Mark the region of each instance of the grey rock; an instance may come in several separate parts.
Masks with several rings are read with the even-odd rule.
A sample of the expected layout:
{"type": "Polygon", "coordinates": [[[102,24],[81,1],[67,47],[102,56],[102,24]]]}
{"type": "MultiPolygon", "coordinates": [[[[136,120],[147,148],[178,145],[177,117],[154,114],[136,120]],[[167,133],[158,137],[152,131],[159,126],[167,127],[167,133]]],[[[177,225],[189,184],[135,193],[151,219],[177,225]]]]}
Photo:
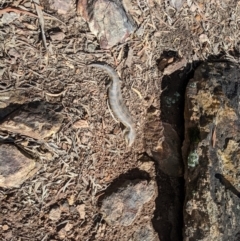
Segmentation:
{"type": "Polygon", "coordinates": [[[16,13],[12,12],[8,13],[5,13],[3,14],[1,20],[0,18],[0,23],[4,24],[8,24],[13,22],[14,21],[18,18],[19,18],[20,15],[16,13]]]}
{"type": "Polygon", "coordinates": [[[182,149],[185,168],[185,187],[186,193],[184,207],[184,240],[217,240],[221,241],[236,240],[239,235],[240,212],[238,195],[240,190],[240,182],[239,178],[240,172],[240,148],[239,144],[240,138],[240,121],[239,117],[240,99],[240,72],[239,67],[233,64],[224,62],[225,63],[204,63],[195,71],[194,78],[189,81],[186,92],[185,109],[185,141],[182,149]]]}
{"type": "Polygon", "coordinates": [[[133,237],[132,241],[159,241],[158,235],[156,233],[150,224],[148,225],[146,225],[142,227],[139,227],[135,232],[133,236],[133,237]]]}
{"type": "Polygon", "coordinates": [[[36,101],[23,105],[11,114],[5,118],[0,125],[0,130],[2,130],[28,136],[37,139],[43,139],[48,137],[56,133],[60,129],[63,118],[61,114],[55,111],[59,106],[51,103],[36,101]]]}
{"type": "Polygon", "coordinates": [[[177,10],[181,10],[180,9],[182,6],[185,0],[170,0],[169,2],[171,6],[177,9],[177,10]]]}
{"type": "Polygon", "coordinates": [[[181,154],[181,143],[179,138],[176,132],[172,127],[170,124],[164,123],[163,124],[163,129],[164,127],[162,142],[159,146],[155,151],[152,151],[152,155],[154,159],[158,162],[159,166],[160,169],[169,176],[180,177],[183,175],[183,166],[181,154]]]}
{"type": "Polygon", "coordinates": [[[80,0],[78,3],[78,11],[88,24],[91,31],[98,39],[100,44],[100,47],[104,49],[108,49],[117,44],[125,41],[128,36],[133,33],[136,27],[132,19],[126,12],[121,2],[118,0],[111,1],[107,0],[100,0],[92,1],[80,0]]]}
{"type": "Polygon", "coordinates": [[[74,2],[73,0],[49,0],[49,5],[51,9],[56,10],[59,15],[65,15],[71,11],[71,10],[75,9],[74,2]]]}
{"type": "Polygon", "coordinates": [[[121,187],[115,192],[110,195],[103,200],[100,212],[102,213],[104,218],[109,225],[118,225],[127,226],[131,225],[140,212],[144,204],[150,201],[153,197],[155,193],[155,186],[153,181],[148,182],[144,181],[134,180],[136,181],[128,181],[124,183],[122,187],[121,187]]]}
{"type": "Polygon", "coordinates": [[[4,144],[0,145],[0,187],[8,188],[19,187],[25,181],[36,173],[40,166],[32,159],[23,154],[16,146],[8,144],[4,144]]]}

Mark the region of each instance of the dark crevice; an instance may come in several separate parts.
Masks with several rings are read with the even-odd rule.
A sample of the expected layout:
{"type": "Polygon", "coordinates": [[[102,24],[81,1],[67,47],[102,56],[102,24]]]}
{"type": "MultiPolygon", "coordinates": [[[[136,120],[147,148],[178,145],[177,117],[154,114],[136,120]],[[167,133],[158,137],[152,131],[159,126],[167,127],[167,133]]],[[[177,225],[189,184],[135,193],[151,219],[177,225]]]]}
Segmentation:
{"type": "MultiPolygon", "coordinates": [[[[183,216],[184,192],[184,177],[173,177],[168,175],[161,170],[159,164],[156,162],[157,175],[156,179],[158,187],[158,196],[156,200],[156,209],[152,220],[153,226],[162,241],[179,241],[183,240],[182,232],[183,228],[183,216]]],[[[184,137],[184,109],[185,91],[189,80],[193,77],[194,71],[200,63],[196,62],[187,65],[183,70],[179,70],[168,76],[164,76],[162,82],[162,93],[160,99],[161,109],[161,113],[160,117],[161,121],[170,125],[178,135],[181,143],[183,143],[184,137]]],[[[177,54],[170,52],[171,56],[175,59],[177,59],[177,54]]],[[[180,149],[180,158],[182,157],[180,149]]],[[[183,163],[182,158],[181,161],[183,163]]]]}

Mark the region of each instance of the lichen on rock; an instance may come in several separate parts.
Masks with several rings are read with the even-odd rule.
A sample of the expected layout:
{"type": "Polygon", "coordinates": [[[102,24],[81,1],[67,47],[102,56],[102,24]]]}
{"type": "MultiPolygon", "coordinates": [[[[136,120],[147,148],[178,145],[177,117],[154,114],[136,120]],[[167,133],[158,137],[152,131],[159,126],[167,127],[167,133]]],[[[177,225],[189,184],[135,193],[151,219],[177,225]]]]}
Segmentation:
{"type": "Polygon", "coordinates": [[[185,108],[185,138],[182,150],[185,168],[185,188],[186,192],[184,208],[184,240],[238,240],[240,216],[239,199],[240,182],[238,178],[240,174],[240,148],[239,144],[240,136],[240,115],[239,111],[240,91],[240,72],[239,67],[233,64],[225,62],[205,63],[200,65],[195,72],[194,78],[189,81],[186,91],[185,108]]]}

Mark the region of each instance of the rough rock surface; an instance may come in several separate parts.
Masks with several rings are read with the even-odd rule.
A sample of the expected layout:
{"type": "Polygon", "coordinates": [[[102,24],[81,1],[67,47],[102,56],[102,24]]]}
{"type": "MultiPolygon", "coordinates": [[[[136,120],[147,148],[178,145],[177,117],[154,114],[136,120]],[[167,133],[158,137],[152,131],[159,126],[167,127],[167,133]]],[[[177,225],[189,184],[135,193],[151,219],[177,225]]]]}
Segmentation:
{"type": "Polygon", "coordinates": [[[63,15],[67,14],[69,12],[74,9],[74,1],[72,0],[49,0],[49,4],[51,8],[51,9],[56,10],[58,14],[63,15]]]}
{"type": "Polygon", "coordinates": [[[144,181],[135,180],[133,181],[126,181],[123,186],[109,196],[104,199],[101,208],[101,212],[104,218],[109,225],[120,225],[127,226],[131,225],[140,212],[144,204],[150,201],[153,197],[155,193],[155,186],[153,181],[148,182],[144,181]]]}
{"type": "Polygon", "coordinates": [[[134,233],[133,238],[130,240],[135,241],[159,241],[158,235],[155,232],[153,228],[150,224],[146,224],[142,227],[139,227],[134,233]]]}
{"type": "Polygon", "coordinates": [[[170,124],[164,123],[163,124],[163,137],[162,141],[155,151],[152,152],[153,157],[157,162],[158,160],[159,167],[163,172],[170,176],[179,177],[183,176],[183,168],[181,155],[180,148],[181,150],[180,140],[176,132],[172,127],[170,124]]]}
{"type": "Polygon", "coordinates": [[[7,117],[0,125],[0,130],[9,131],[15,133],[17,133],[38,139],[43,139],[50,136],[55,133],[60,129],[63,116],[54,110],[60,107],[46,102],[31,102],[33,103],[26,104],[22,106],[7,117]]]}
{"type": "Polygon", "coordinates": [[[145,127],[145,146],[147,154],[151,157],[158,163],[158,167],[166,174],[171,176],[176,177],[182,176],[182,161],[180,147],[180,140],[176,132],[172,127],[172,126],[167,123],[162,123],[159,117],[160,113],[157,109],[152,108],[148,113],[147,118],[148,120],[145,127]],[[160,120],[156,121],[156,119],[157,118],[160,120]]]}
{"type": "Polygon", "coordinates": [[[101,0],[93,1],[79,0],[77,10],[89,25],[91,32],[98,38],[101,48],[106,49],[110,48],[118,43],[122,42],[134,31],[136,27],[133,22],[130,18],[126,13],[123,6],[120,1],[116,0],[115,1],[101,0]]]}
{"type": "Polygon", "coordinates": [[[12,12],[8,13],[4,13],[1,19],[0,18],[0,22],[1,26],[3,24],[8,24],[12,22],[19,17],[19,14],[12,12]]]}
{"type": "Polygon", "coordinates": [[[184,208],[184,240],[194,241],[199,240],[217,240],[225,241],[230,240],[235,241],[239,240],[240,230],[239,224],[240,220],[240,215],[239,200],[240,182],[239,178],[240,172],[240,113],[240,71],[238,67],[230,63],[225,62],[223,63],[207,63],[200,65],[195,72],[194,77],[188,84],[186,92],[185,111],[185,139],[183,147],[183,155],[185,166],[185,186],[186,192],[184,208]]]}
{"type": "Polygon", "coordinates": [[[29,96],[28,96],[27,92],[26,92],[22,90],[9,90],[11,91],[1,92],[0,93],[0,108],[5,108],[11,104],[22,104],[26,102],[29,100],[29,96]]]}
{"type": "Polygon", "coordinates": [[[8,144],[4,144],[0,145],[0,187],[9,188],[15,187],[19,187],[22,183],[35,174],[38,169],[38,167],[34,160],[24,155],[16,146],[8,144]]]}
{"type": "Polygon", "coordinates": [[[178,241],[182,240],[181,234],[182,220],[182,205],[183,201],[182,198],[184,190],[183,189],[183,177],[178,177],[181,173],[182,167],[181,161],[179,148],[180,142],[175,130],[171,127],[174,126],[162,122],[160,118],[160,113],[162,115],[159,110],[152,105],[148,110],[147,119],[145,127],[145,148],[148,156],[155,160],[157,172],[156,180],[158,185],[158,189],[159,195],[155,201],[156,207],[153,220],[152,220],[154,229],[158,232],[160,240],[178,241]]]}

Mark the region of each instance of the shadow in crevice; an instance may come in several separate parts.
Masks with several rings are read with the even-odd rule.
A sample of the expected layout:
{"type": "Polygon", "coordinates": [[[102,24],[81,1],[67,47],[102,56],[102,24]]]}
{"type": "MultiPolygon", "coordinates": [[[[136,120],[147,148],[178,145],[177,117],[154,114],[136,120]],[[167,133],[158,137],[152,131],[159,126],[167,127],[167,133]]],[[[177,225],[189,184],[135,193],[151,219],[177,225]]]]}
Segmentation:
{"type": "Polygon", "coordinates": [[[182,70],[178,70],[169,76],[164,76],[162,82],[162,93],[160,98],[161,112],[161,121],[170,124],[173,128],[178,134],[180,139],[183,140],[184,138],[184,114],[185,92],[189,79],[193,78],[194,72],[197,66],[199,66],[200,62],[196,62],[188,65],[182,70]]]}
{"type": "Polygon", "coordinates": [[[0,122],[4,121],[4,119],[20,108],[23,105],[19,104],[12,104],[8,105],[8,106],[4,108],[0,108],[0,122]]]}
{"type": "MultiPolygon", "coordinates": [[[[165,171],[162,168],[162,158],[155,159],[157,174],[158,196],[156,200],[156,209],[152,221],[154,229],[158,233],[160,240],[167,241],[179,241],[183,240],[182,234],[183,224],[184,185],[184,180],[183,176],[173,176],[167,175],[165,171]]],[[[160,98],[161,113],[160,118],[161,122],[167,123],[177,134],[179,138],[178,142],[172,134],[166,138],[170,138],[171,143],[178,143],[180,139],[179,145],[181,146],[184,139],[184,111],[185,91],[189,80],[193,77],[194,71],[201,62],[196,62],[192,63],[189,63],[184,69],[175,71],[170,75],[162,77],[162,92],[160,98]]],[[[175,62],[178,58],[177,53],[172,51],[170,52],[165,52],[161,58],[172,58],[175,62]]],[[[183,162],[180,148],[177,148],[172,151],[180,150],[175,156],[179,156],[179,162],[183,167],[183,162]]],[[[159,66],[161,59],[157,62],[158,66],[164,69],[167,66],[159,66]]],[[[170,148],[166,156],[171,152],[171,148],[170,148]]],[[[163,132],[158,134],[160,139],[162,137],[160,136],[163,132]]],[[[165,145],[163,151],[161,152],[166,152],[165,145]]],[[[161,157],[165,155],[160,155],[161,157]]]]}
{"type": "Polygon", "coordinates": [[[160,241],[161,240],[179,241],[182,240],[182,229],[183,221],[182,212],[184,197],[184,179],[182,178],[171,177],[164,173],[159,169],[157,163],[156,165],[157,175],[156,180],[158,187],[158,196],[155,201],[156,207],[154,214],[154,218],[152,219],[152,223],[155,230],[158,233],[160,241]]]}

